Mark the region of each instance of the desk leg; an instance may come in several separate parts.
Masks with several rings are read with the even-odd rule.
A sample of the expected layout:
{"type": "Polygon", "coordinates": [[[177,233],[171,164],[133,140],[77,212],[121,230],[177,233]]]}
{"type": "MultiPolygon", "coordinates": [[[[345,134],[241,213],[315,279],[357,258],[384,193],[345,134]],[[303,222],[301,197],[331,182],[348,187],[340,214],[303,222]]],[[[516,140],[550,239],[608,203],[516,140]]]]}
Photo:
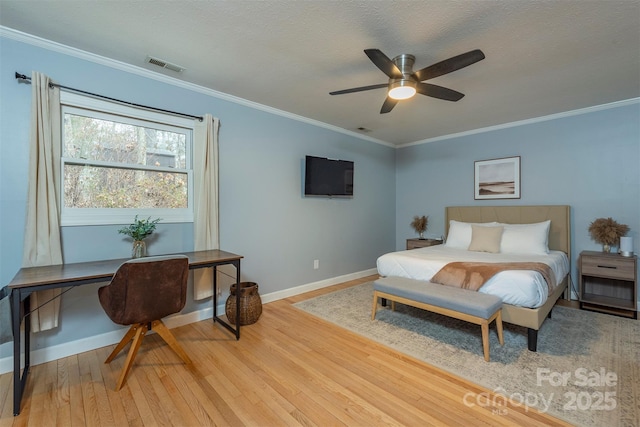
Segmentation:
{"type": "Polygon", "coordinates": [[[240,262],[239,260],[234,264],[236,268],[236,329],[235,331],[237,341],[240,339],[240,306],[241,302],[240,295],[241,294],[240,289],[240,262]]]}
{"type": "MultiPolygon", "coordinates": [[[[21,401],[23,394],[30,365],[30,315],[24,316],[25,322],[25,335],[24,339],[25,353],[25,366],[21,377],[21,340],[20,327],[23,314],[21,308],[22,300],[20,290],[13,290],[11,294],[12,323],[13,337],[13,357],[14,361],[13,380],[14,384],[13,388],[14,416],[19,415],[21,407],[21,401]]],[[[28,307],[31,298],[28,295],[24,300],[24,307],[28,307]]]]}
{"type": "Polygon", "coordinates": [[[217,266],[213,266],[212,268],[213,274],[212,283],[213,281],[213,322],[215,323],[218,316],[217,315],[217,298],[218,294],[217,287],[217,266]]]}
{"type": "Polygon", "coordinates": [[[21,322],[20,303],[20,298],[19,291],[13,290],[11,294],[12,316],[13,346],[13,360],[14,364],[13,373],[13,390],[14,416],[19,415],[20,411],[21,395],[21,388],[20,373],[21,369],[20,344],[20,326],[21,322]]]}
{"type": "Polygon", "coordinates": [[[214,293],[213,298],[213,321],[219,323],[235,335],[238,341],[240,338],[240,293],[239,289],[240,277],[240,260],[232,262],[236,269],[236,317],[235,328],[217,316],[217,273],[216,268],[214,265],[213,284],[213,289],[214,293]]]}
{"type": "Polygon", "coordinates": [[[30,296],[25,298],[23,305],[24,313],[24,355],[25,365],[23,369],[22,380],[22,393],[23,395],[26,385],[26,380],[28,371],[30,367],[30,350],[31,328],[31,317],[30,313],[31,307],[30,300],[30,296]]]}

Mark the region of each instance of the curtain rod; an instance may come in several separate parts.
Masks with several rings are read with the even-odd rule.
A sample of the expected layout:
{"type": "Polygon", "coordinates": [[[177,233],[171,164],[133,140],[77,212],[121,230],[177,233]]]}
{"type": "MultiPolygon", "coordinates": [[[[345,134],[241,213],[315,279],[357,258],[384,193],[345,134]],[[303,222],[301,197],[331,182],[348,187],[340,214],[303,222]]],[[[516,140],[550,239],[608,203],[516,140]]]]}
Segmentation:
{"type": "MultiPolygon", "coordinates": [[[[82,90],[61,85],[56,83],[50,83],[50,87],[55,87],[99,98],[124,104],[140,108],[167,113],[175,115],[180,116],[196,119],[203,122],[203,117],[201,116],[189,115],[189,114],[172,111],[143,105],[108,97],[103,95],[97,94],[82,90]]],[[[15,72],[15,78],[18,80],[23,80],[31,83],[31,77],[15,72]]]]}

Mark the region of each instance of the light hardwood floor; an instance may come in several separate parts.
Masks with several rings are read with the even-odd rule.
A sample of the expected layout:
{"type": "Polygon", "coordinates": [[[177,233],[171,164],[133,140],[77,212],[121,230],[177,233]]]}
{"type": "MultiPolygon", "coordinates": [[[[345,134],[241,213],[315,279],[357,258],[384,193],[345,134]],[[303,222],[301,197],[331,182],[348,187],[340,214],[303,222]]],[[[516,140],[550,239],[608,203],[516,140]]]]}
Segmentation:
{"type": "Polygon", "coordinates": [[[396,425],[509,426],[570,425],[542,413],[515,405],[494,407],[482,405],[469,406],[464,402],[476,402],[476,395],[490,391],[307,314],[291,306],[297,301],[370,280],[365,278],[263,305],[263,315],[257,323],[242,328],[239,342],[229,332],[207,320],[171,330],[193,360],[193,366],[187,366],[155,335],[146,336],[127,381],[121,391],[115,393],[114,386],[125,357],[123,352],[110,364],[103,363],[114,346],[103,348],[32,367],[20,415],[12,416],[12,374],[0,375],[0,427],[17,426],[287,426],[363,426],[396,425]]]}

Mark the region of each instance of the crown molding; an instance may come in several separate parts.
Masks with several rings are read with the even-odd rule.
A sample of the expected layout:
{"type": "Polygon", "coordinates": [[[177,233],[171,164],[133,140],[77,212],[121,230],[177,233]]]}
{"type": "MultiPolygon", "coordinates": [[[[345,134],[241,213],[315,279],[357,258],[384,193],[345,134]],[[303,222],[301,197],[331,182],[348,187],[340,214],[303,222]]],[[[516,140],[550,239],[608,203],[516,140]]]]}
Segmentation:
{"type": "Polygon", "coordinates": [[[74,57],[108,67],[154,80],[237,104],[322,128],[386,146],[395,148],[394,144],[364,135],[335,126],[251,101],[168,76],[140,67],[98,55],[49,40],[0,25],[0,36],[37,47],[74,57]]]}
{"type": "Polygon", "coordinates": [[[396,146],[396,148],[402,148],[456,138],[509,128],[522,126],[546,121],[560,119],[610,109],[622,107],[636,104],[640,104],[640,97],[629,99],[570,111],[513,122],[452,134],[422,140],[396,146]]]}

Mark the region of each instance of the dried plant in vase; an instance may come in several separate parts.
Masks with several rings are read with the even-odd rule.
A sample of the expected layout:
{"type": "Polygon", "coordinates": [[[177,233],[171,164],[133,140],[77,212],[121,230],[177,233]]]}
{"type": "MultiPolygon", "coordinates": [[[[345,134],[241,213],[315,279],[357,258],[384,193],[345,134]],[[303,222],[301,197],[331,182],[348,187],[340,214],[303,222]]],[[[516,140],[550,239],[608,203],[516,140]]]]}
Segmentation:
{"type": "Polygon", "coordinates": [[[419,235],[419,239],[424,239],[424,233],[427,229],[428,223],[428,216],[414,216],[414,218],[410,225],[419,235]]]}
{"type": "Polygon", "coordinates": [[[592,239],[596,242],[603,245],[603,252],[610,252],[612,245],[618,244],[620,237],[624,236],[629,231],[629,227],[624,224],[620,224],[611,218],[598,218],[591,223],[588,229],[592,239]]]}

